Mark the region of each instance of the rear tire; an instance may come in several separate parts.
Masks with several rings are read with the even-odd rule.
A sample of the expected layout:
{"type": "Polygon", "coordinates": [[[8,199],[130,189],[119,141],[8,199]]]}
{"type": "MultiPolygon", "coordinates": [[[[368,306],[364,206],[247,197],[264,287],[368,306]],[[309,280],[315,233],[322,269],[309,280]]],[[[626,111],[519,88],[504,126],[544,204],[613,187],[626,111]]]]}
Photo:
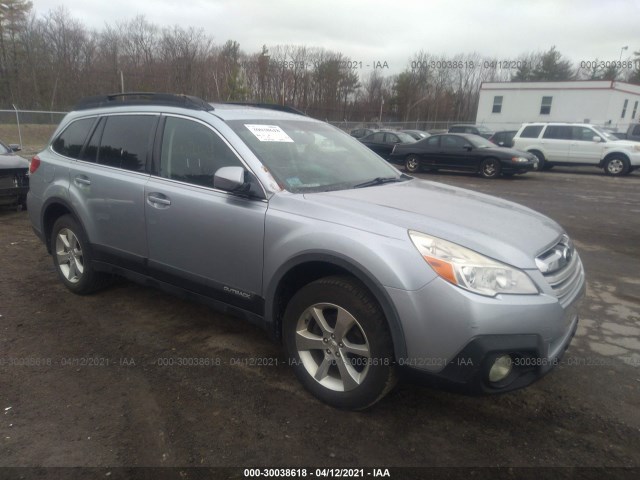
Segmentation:
{"type": "Polygon", "coordinates": [[[396,383],[391,336],[382,310],[368,290],[358,280],[344,276],[330,276],[315,281],[305,286],[296,293],[287,306],[283,322],[284,345],[295,374],[304,387],[323,402],[341,409],[362,410],[374,404],[390,391],[396,383]]]}
{"type": "Polygon", "coordinates": [[[109,283],[110,277],[100,272],[95,271],[92,265],[92,254],[89,242],[84,231],[77,221],[70,215],[63,215],[55,221],[51,234],[50,244],[53,263],[59,277],[67,288],[77,294],[86,294],[96,291],[109,283]]]}

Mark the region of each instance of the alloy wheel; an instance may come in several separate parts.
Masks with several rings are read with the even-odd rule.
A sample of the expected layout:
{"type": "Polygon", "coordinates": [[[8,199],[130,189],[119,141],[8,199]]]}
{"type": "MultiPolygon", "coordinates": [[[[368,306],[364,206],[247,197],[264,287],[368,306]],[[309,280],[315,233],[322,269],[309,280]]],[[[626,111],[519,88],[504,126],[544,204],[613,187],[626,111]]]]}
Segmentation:
{"type": "Polygon", "coordinates": [[[79,282],[84,272],[84,266],[82,249],[77,237],[69,228],[63,228],[58,233],[56,240],[56,256],[58,267],[64,276],[69,282],[74,284],[79,282]]]}
{"type": "Polygon", "coordinates": [[[304,367],[312,378],[321,385],[333,391],[349,391],[358,387],[365,379],[369,370],[371,356],[369,343],[362,327],[354,317],[348,311],[341,307],[330,303],[319,303],[311,306],[304,311],[297,321],[295,337],[296,349],[304,367]]]}

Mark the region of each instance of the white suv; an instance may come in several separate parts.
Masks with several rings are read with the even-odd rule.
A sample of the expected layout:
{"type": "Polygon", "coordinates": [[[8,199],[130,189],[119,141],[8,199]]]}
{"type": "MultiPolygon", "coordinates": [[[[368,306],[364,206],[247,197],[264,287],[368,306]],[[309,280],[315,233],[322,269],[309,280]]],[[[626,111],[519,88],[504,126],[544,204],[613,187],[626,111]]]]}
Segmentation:
{"type": "Polygon", "coordinates": [[[538,169],[549,169],[556,165],[572,166],[591,165],[603,168],[606,174],[614,176],[621,176],[627,174],[640,166],[640,143],[621,140],[597,126],[586,124],[554,123],[531,123],[522,125],[513,140],[514,148],[532,153],[538,157],[539,161],[538,169]]]}

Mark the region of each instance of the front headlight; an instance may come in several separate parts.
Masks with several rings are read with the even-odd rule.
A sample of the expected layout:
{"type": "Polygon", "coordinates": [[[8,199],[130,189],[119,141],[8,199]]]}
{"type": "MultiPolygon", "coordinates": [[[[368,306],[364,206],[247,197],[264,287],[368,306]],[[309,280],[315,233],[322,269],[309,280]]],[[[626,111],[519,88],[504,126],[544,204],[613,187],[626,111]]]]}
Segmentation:
{"type": "Polygon", "coordinates": [[[640,153],[640,145],[634,145],[633,148],[635,151],[639,151],[640,153]]]}
{"type": "Polygon", "coordinates": [[[522,271],[484,256],[474,251],[448,241],[422,233],[414,231],[409,231],[409,235],[413,243],[425,260],[439,276],[453,284],[475,293],[492,297],[498,294],[537,294],[538,290],[529,277],[522,271]]]}
{"type": "Polygon", "coordinates": [[[512,157],[512,162],[519,163],[524,163],[530,161],[526,158],[522,157],[512,157]]]}

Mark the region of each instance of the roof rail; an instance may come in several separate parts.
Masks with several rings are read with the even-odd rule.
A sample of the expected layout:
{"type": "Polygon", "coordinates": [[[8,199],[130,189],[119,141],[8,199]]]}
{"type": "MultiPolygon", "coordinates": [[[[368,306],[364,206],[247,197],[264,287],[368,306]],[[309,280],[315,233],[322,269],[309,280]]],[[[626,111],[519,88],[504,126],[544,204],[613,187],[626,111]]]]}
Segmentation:
{"type": "Polygon", "coordinates": [[[135,105],[151,105],[172,106],[198,110],[211,111],[214,107],[200,98],[193,96],[177,94],[146,92],[128,92],[88,97],[81,100],[74,106],[74,110],[81,110],[104,107],[111,107],[135,105]]]}
{"type": "Polygon", "coordinates": [[[226,102],[225,104],[229,105],[248,106],[278,111],[300,115],[307,116],[307,114],[293,107],[287,105],[273,104],[264,103],[242,102],[226,102]]]}

